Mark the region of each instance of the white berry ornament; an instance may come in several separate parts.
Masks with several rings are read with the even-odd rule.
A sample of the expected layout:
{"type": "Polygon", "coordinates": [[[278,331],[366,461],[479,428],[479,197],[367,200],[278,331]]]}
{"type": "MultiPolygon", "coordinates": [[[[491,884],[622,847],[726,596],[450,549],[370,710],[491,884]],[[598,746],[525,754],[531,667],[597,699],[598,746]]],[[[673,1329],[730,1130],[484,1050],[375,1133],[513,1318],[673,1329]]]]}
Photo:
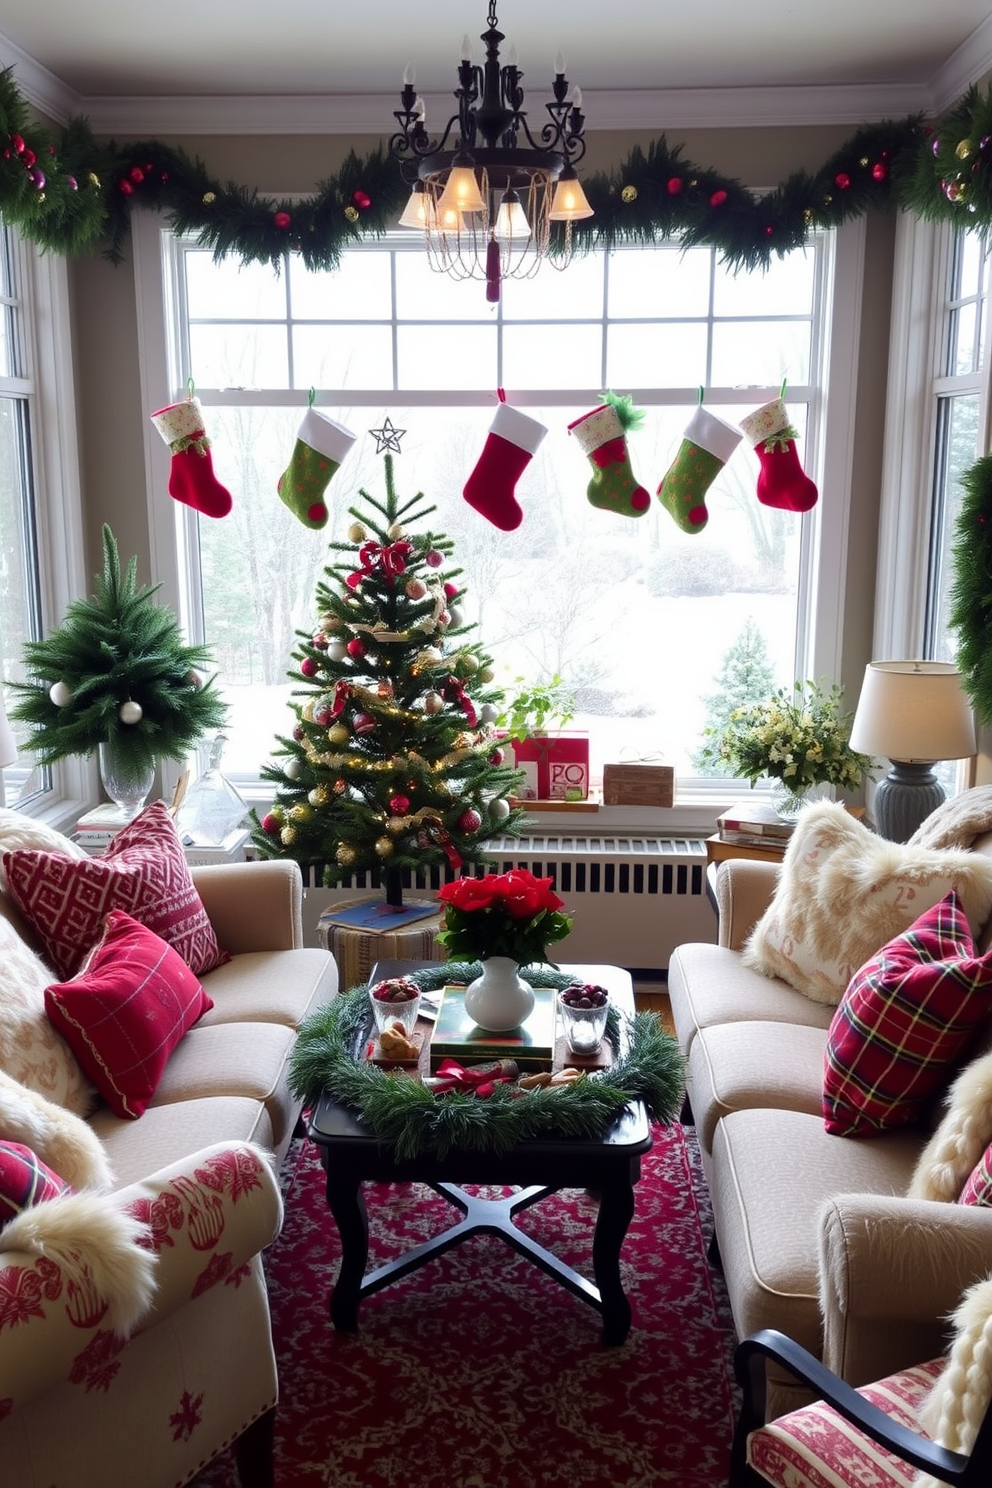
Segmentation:
{"type": "Polygon", "coordinates": [[[66,707],[73,699],[73,692],[64,680],[59,680],[54,683],[49,690],[49,698],[56,707],[66,707]]]}

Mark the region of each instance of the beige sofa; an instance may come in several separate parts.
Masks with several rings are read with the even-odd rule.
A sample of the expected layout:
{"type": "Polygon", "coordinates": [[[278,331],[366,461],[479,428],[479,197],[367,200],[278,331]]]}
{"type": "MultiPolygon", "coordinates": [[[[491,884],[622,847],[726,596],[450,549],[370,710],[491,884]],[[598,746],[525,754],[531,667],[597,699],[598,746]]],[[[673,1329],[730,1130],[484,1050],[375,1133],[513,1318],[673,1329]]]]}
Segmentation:
{"type": "MultiPolygon", "coordinates": [[[[193,878],[221,946],[232,958],[201,979],[215,1006],[186,1034],[171,1056],[152,1104],[137,1120],[120,1119],[103,1106],[89,1118],[113,1166],[117,1189],[105,1199],[149,1222],[156,1254],[156,1288],[152,1308],[126,1343],[101,1322],[99,1299],[81,1298],[42,1257],[6,1250],[0,1230],[0,1453],[4,1481],[20,1488],[164,1488],[184,1483],[223,1449],[239,1440],[243,1482],[270,1482],[267,1457],[277,1385],[261,1253],[279,1230],[282,1208],[275,1172],[294,1132],[299,1110],[287,1087],[287,1064],[298,1024],[308,1011],[334,995],[337,983],[335,963],[324,951],[303,948],[301,874],[294,863],[275,861],[193,869],[193,878]]],[[[31,942],[31,936],[6,896],[0,893],[0,912],[31,942]]]]}
{"type": "MultiPolygon", "coordinates": [[[[779,867],[763,861],[729,860],[713,875],[719,920],[718,944],[681,945],[669,965],[669,989],[679,1043],[687,1059],[687,1097],[697,1129],[715,1216],[715,1238],[740,1339],[763,1327],[776,1328],[796,1339],[852,1384],[863,1384],[940,1353],[946,1338],[944,1321],[968,1285],[992,1271],[992,1210],[904,1197],[929,1132],[921,1127],[854,1139],[827,1135],[822,1115],[823,1057],[834,1007],[810,1000],[784,981],[751,971],[742,963],[741,948],[775,892],[779,867]]],[[[788,1376],[769,1377],[769,1418],[805,1399],[788,1376]]],[[[992,858],[991,832],[977,839],[972,849],[992,858]]],[[[986,950],[992,935],[987,925],[979,945],[986,950]]],[[[979,1045],[992,1044],[992,1027],[979,1045]]]]}

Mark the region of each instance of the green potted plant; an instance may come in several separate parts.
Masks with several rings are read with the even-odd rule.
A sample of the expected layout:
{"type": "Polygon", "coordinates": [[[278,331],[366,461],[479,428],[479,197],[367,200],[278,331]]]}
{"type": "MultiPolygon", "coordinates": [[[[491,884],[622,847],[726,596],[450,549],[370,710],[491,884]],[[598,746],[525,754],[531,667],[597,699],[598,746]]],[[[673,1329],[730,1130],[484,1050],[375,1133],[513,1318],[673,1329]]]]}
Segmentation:
{"type": "Polygon", "coordinates": [[[581,800],[588,795],[589,765],[589,743],[587,734],[564,732],[574,715],[575,699],[573,691],[556,672],[547,682],[533,682],[521,676],[516,677],[512,686],[505,691],[503,708],[497,719],[497,726],[502,729],[513,750],[515,763],[524,773],[523,799],[581,800]]]}

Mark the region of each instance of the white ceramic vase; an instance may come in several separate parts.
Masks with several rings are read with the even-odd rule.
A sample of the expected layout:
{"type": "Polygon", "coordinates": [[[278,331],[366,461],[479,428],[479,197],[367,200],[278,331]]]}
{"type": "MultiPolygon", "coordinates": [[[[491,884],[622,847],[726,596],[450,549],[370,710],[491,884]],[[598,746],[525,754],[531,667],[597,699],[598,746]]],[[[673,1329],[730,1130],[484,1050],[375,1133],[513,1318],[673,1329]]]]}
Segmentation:
{"type": "Polygon", "coordinates": [[[504,1032],[517,1027],[526,1020],[533,1009],[535,1000],[533,989],[518,974],[518,964],[513,958],[505,956],[492,956],[483,961],[483,974],[468,985],[466,990],[464,1004],[466,1012],[480,1028],[493,1032],[504,1032]]]}

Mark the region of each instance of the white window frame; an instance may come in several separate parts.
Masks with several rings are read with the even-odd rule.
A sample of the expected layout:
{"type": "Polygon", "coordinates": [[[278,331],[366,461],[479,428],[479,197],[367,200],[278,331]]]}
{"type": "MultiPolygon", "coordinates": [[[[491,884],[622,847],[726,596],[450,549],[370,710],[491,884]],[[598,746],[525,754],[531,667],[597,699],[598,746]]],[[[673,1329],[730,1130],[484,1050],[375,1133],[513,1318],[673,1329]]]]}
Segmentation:
{"type": "MultiPolygon", "coordinates": [[[[58,626],[70,601],[85,592],[85,571],[73,365],[68,267],[64,259],[28,244],[14,232],[10,235],[24,308],[23,324],[25,371],[23,386],[29,405],[30,451],[38,553],[39,598],[44,633],[58,626]]],[[[98,776],[94,760],[70,757],[51,767],[51,787],[35,795],[19,809],[65,832],[73,829],[81,811],[98,798],[98,776]]]]}
{"type": "MultiPolygon", "coordinates": [[[[866,234],[863,218],[847,222],[834,233],[833,251],[825,254],[828,278],[824,296],[830,308],[824,362],[822,418],[804,450],[804,466],[830,500],[819,503],[806,540],[814,544],[811,563],[812,593],[800,596],[800,611],[807,616],[797,668],[805,675],[836,678],[841,675],[853,445],[866,234]]],[[[171,255],[165,250],[169,229],[161,217],[145,211],[131,219],[142,402],[149,412],[184,395],[172,382],[170,369],[178,365],[168,307],[171,302],[171,255]]],[[[200,607],[186,603],[196,593],[195,544],[181,539],[181,526],[188,515],[179,503],[163,501],[169,474],[169,451],[148,420],[144,421],[151,567],[163,599],[182,616],[197,616],[200,607]]],[[[613,825],[631,830],[712,831],[716,814],[728,804],[727,790],[710,788],[679,797],[673,809],[644,809],[642,822],[632,822],[628,808],[600,808],[597,825],[608,830],[613,825]]],[[[163,765],[163,789],[168,796],[182,768],[167,761],[163,765]]],[[[514,394],[521,406],[556,401],[545,391],[530,397],[514,394]]],[[[299,404],[298,391],[284,393],[286,404],[299,404]]],[[[753,390],[747,390],[741,400],[753,408],[753,390]]],[[[570,825],[566,812],[555,819],[558,826],[570,825]]],[[[573,404],[582,394],[570,390],[566,400],[573,404]]],[[[403,397],[415,405],[416,392],[403,397]]],[[[588,819],[577,817],[576,823],[588,825],[588,819]]]]}

